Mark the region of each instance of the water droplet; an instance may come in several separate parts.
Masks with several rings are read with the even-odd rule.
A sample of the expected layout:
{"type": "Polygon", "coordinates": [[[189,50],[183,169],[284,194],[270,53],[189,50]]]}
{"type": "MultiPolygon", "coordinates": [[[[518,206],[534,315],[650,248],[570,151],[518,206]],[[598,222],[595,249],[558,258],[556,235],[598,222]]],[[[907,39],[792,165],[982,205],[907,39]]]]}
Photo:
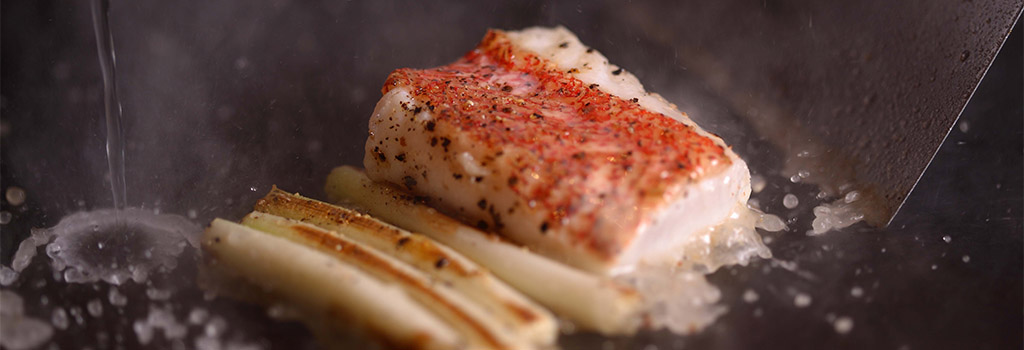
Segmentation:
{"type": "Polygon", "coordinates": [[[803,308],[808,306],[812,303],[812,299],[809,295],[802,293],[800,293],[795,296],[794,301],[794,305],[800,308],[803,308]]]}
{"type": "Polygon", "coordinates": [[[26,198],[26,192],[19,187],[13,186],[10,186],[5,193],[5,197],[8,203],[14,206],[19,206],[25,202],[26,198]]]}
{"type": "Polygon", "coordinates": [[[798,198],[795,195],[791,194],[786,194],[783,199],[783,203],[786,208],[791,209],[795,208],[798,206],[799,202],[798,198]]]}
{"type": "Polygon", "coordinates": [[[835,331],[840,334],[845,334],[849,333],[852,329],[854,325],[852,318],[845,317],[840,317],[836,319],[833,324],[835,331]]]}
{"type": "Polygon", "coordinates": [[[946,235],[942,237],[942,240],[947,243],[950,243],[952,241],[952,237],[948,235],[946,235]]]}
{"type": "Polygon", "coordinates": [[[51,317],[51,324],[56,328],[62,330],[66,330],[69,325],[69,320],[68,316],[66,312],[63,308],[58,307],[53,310],[51,317]]]}
{"type": "Polygon", "coordinates": [[[862,288],[858,286],[854,286],[850,291],[850,295],[858,298],[862,296],[864,292],[862,288]]]}
{"type": "Polygon", "coordinates": [[[759,175],[755,175],[751,177],[751,189],[754,193],[758,193],[762,191],[766,187],[766,183],[767,183],[765,178],[759,175]]]}
{"type": "Polygon", "coordinates": [[[100,317],[103,311],[102,302],[98,299],[94,299],[89,301],[87,305],[87,309],[90,315],[94,317],[100,317]]]}
{"type": "Polygon", "coordinates": [[[749,289],[748,289],[744,292],[743,296],[743,300],[748,303],[752,303],[756,302],[759,298],[758,294],[753,290],[749,289]]]}
{"type": "Polygon", "coordinates": [[[969,263],[971,258],[970,257],[969,255],[965,255],[962,257],[962,261],[965,263],[969,263]]]}

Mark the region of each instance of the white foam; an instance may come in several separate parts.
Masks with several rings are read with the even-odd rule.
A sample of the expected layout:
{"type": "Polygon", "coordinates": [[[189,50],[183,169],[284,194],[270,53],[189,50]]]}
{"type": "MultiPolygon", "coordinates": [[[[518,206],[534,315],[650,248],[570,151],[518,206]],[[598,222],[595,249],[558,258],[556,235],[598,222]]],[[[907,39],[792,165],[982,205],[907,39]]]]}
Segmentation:
{"type": "Polygon", "coordinates": [[[822,204],[814,208],[813,211],[815,218],[812,223],[812,230],[807,232],[808,235],[819,235],[834,230],[838,230],[854,224],[864,219],[864,214],[858,211],[856,207],[852,203],[859,198],[855,191],[851,191],[842,199],[829,203],[822,204]]]}
{"type": "Polygon", "coordinates": [[[619,281],[633,286],[643,297],[643,301],[650,327],[654,329],[665,329],[678,334],[688,334],[702,329],[713,322],[726,311],[725,307],[717,304],[720,298],[720,291],[705,280],[704,274],[685,269],[667,265],[653,266],[641,263],[630,273],[617,276],[619,281]]]}
{"type": "Polygon", "coordinates": [[[70,283],[86,283],[102,280],[118,286],[129,279],[141,284],[156,270],[171,270],[177,265],[177,257],[188,243],[197,244],[199,227],[183,217],[172,215],[158,215],[145,210],[130,208],[120,211],[109,209],[75,213],[64,218],[53,228],[34,231],[31,238],[22,243],[22,248],[24,265],[35,255],[35,247],[54,239],[46,248],[46,253],[53,260],[52,264],[55,271],[63,273],[63,279],[70,283]]]}

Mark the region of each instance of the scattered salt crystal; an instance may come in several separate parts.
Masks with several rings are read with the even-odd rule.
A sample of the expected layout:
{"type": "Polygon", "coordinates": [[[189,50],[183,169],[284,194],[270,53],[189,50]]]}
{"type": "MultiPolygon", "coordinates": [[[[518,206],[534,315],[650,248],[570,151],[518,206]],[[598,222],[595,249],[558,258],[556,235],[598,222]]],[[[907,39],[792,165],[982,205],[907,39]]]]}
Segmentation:
{"type": "Polygon", "coordinates": [[[783,199],[783,204],[786,208],[791,209],[792,209],[798,206],[799,202],[798,198],[795,195],[791,194],[786,194],[783,199]]]}
{"type": "Polygon", "coordinates": [[[87,312],[94,317],[98,317],[102,316],[103,310],[102,301],[98,299],[93,299],[87,303],[87,312]]]}
{"type": "Polygon", "coordinates": [[[858,286],[854,286],[850,291],[851,296],[859,298],[859,297],[863,296],[864,291],[863,290],[862,288],[858,286]]]}
{"type": "Polygon", "coordinates": [[[802,293],[800,293],[795,296],[794,301],[794,305],[800,308],[802,308],[806,307],[810,305],[812,301],[812,299],[809,295],[802,293]]]}
{"type": "Polygon", "coordinates": [[[53,311],[51,315],[51,324],[58,329],[63,330],[67,329],[69,325],[69,320],[68,316],[66,312],[63,308],[57,307],[53,311]]]}
{"type": "Polygon", "coordinates": [[[963,133],[967,133],[969,130],[969,125],[967,121],[961,121],[958,126],[959,130],[963,133]]]}
{"type": "Polygon", "coordinates": [[[969,255],[965,255],[962,257],[962,261],[965,263],[971,262],[970,261],[970,257],[969,255]]]}
{"type": "Polygon", "coordinates": [[[937,270],[938,266],[936,264],[932,264],[934,265],[931,265],[931,269],[933,270],[937,270]]]}
{"type": "Polygon", "coordinates": [[[844,316],[842,317],[838,317],[833,323],[835,331],[840,334],[845,334],[849,333],[852,329],[854,324],[852,319],[848,317],[844,316]]]}
{"type": "Polygon", "coordinates": [[[950,243],[952,240],[951,236],[947,235],[946,235],[942,237],[942,240],[947,243],[950,243]]]}
{"type": "Polygon", "coordinates": [[[806,170],[799,170],[797,174],[801,179],[806,178],[807,178],[810,176],[810,172],[806,170]]]}
{"type": "Polygon", "coordinates": [[[743,300],[748,303],[752,303],[756,302],[759,298],[758,294],[753,290],[749,289],[748,289],[744,292],[743,296],[743,300]]]}
{"type": "Polygon", "coordinates": [[[790,177],[790,181],[793,183],[798,183],[801,181],[801,177],[798,175],[793,175],[790,177]]]}

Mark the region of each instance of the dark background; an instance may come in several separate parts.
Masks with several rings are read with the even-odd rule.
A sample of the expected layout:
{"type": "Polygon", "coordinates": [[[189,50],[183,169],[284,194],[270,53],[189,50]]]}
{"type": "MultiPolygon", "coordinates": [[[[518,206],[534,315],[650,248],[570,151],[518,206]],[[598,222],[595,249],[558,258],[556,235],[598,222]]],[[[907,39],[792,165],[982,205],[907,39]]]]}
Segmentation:
{"type": "MultiPolygon", "coordinates": [[[[360,163],[368,116],[387,72],[398,67],[429,67],[449,62],[473,46],[485,29],[564,24],[615,62],[636,73],[650,90],[660,92],[712,131],[721,134],[771,185],[757,197],[765,210],[792,220],[790,232],[770,234],[775,260],[722,269],[711,276],[731,310],[706,331],[688,338],[649,332],[630,339],[606,339],[584,334],[562,337],[565,348],[691,348],[876,348],[899,349],[1022,348],[1024,340],[1022,215],[1024,177],[1022,39],[1020,22],[960,118],[967,132],[950,123],[955,113],[934,116],[941,131],[953,127],[937,156],[889,229],[874,229],[862,224],[820,237],[807,237],[816,186],[790,183],[783,163],[796,147],[763,130],[766,106],[751,111],[764,97],[785,101],[797,91],[819,89],[813,85],[751,92],[758,84],[795,83],[782,77],[789,66],[711,65],[703,53],[742,48],[736,41],[749,35],[752,51],[803,38],[822,48],[860,42],[915,25],[880,20],[885,16],[848,19],[867,31],[842,34],[847,23],[806,20],[824,5],[764,1],[763,12],[728,14],[746,7],[640,2],[634,4],[555,2],[468,3],[457,6],[434,3],[348,2],[306,3],[270,0],[246,2],[113,2],[111,12],[127,138],[128,204],[180,214],[196,210],[198,224],[219,217],[237,218],[273,184],[320,198],[323,178],[333,165],[360,163]],[[786,36],[766,30],[746,32],[736,18],[752,17],[785,24],[786,36]],[[689,19],[711,14],[720,27],[735,27],[719,40],[707,24],[671,20],[673,14],[689,19]],[[835,333],[829,317],[850,316],[854,329],[846,335],[835,333]],[[802,204],[793,211],[780,206],[784,193],[798,194],[802,204]],[[814,300],[808,308],[794,308],[793,297],[803,292],[814,300]],[[715,82],[722,70],[743,73],[730,84],[715,82]],[[747,304],[740,297],[748,288],[760,294],[758,302],[747,304]],[[861,298],[849,295],[854,285],[865,290],[861,298]],[[673,28],[666,34],[651,28],[673,28]]],[[[0,82],[0,186],[25,188],[29,200],[22,206],[1,205],[14,219],[0,228],[3,263],[7,265],[17,243],[34,227],[52,226],[67,213],[111,205],[105,158],[101,84],[87,2],[13,1],[2,2],[2,78],[0,82]]],[[[308,337],[300,326],[275,324],[255,309],[221,300],[211,307],[237,316],[243,334],[261,334],[269,345],[286,348],[308,337]]],[[[894,111],[877,118],[861,94],[821,93],[862,109],[833,114],[808,112],[814,105],[792,106],[791,121],[812,125],[820,120],[849,126],[858,113],[874,122],[910,118],[894,111]]],[[[837,81],[821,91],[877,91],[872,100],[896,105],[896,111],[935,107],[921,97],[942,95],[924,86],[910,93],[881,84],[866,86],[837,81]]],[[[940,66],[938,58],[922,55],[919,61],[885,66],[886,57],[915,57],[917,46],[878,46],[866,71],[928,81],[910,73],[940,66]]],[[[108,318],[83,330],[58,333],[62,348],[90,343],[95,330],[124,331],[126,348],[139,347],[126,323],[108,318]]],[[[808,51],[784,44],[772,59],[832,63],[830,55],[808,51]]],[[[75,303],[87,299],[93,288],[74,286],[51,296],[75,303]]],[[[982,47],[964,61],[981,68],[996,51],[982,47]]],[[[951,51],[958,38],[917,31],[927,44],[949,42],[951,51]]],[[[954,85],[950,79],[979,72],[939,74],[937,85],[954,85]]],[[[121,318],[145,317],[145,307],[136,307],[121,318]]],[[[849,127],[848,133],[877,137],[881,134],[849,127]]],[[[930,6],[920,18],[945,18],[930,6]]],[[[940,107],[950,109],[963,92],[958,91],[940,107]]],[[[34,288],[23,282],[12,287],[26,295],[34,288]]],[[[41,315],[50,315],[46,307],[31,307],[41,315]]],[[[831,75],[853,76],[837,69],[831,75]]],[[[926,144],[916,151],[931,154],[926,144]]]]}

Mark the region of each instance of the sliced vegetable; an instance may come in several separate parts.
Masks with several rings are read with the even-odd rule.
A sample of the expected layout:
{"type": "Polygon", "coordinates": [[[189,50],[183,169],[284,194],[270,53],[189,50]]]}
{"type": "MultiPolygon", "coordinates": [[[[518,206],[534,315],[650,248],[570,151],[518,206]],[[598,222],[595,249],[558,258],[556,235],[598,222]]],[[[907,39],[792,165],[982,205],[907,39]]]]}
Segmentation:
{"type": "Polygon", "coordinates": [[[346,238],[364,244],[398,259],[418,269],[425,274],[450,286],[476,303],[520,336],[539,344],[552,344],[557,336],[557,323],[550,313],[459,253],[423,235],[409,232],[355,211],[286,192],[275,188],[257,203],[254,210],[300,221],[342,234],[346,238]]]}
{"type": "Polygon", "coordinates": [[[202,237],[202,245],[212,262],[253,284],[266,288],[307,310],[321,310],[325,317],[352,321],[378,335],[394,347],[416,349],[461,349],[467,346],[455,330],[416,302],[399,288],[379,281],[349,264],[310,248],[221,219],[215,219],[202,237]]]}
{"type": "Polygon", "coordinates": [[[360,170],[346,165],[334,169],[328,177],[325,189],[332,202],[352,205],[399,227],[426,235],[460,252],[525,294],[557,313],[568,318],[582,328],[595,330],[605,334],[628,334],[634,332],[640,323],[639,297],[634,290],[605,278],[589,274],[552,260],[463,224],[438,212],[434,209],[416,202],[415,198],[391,186],[373,182],[360,170]]]}
{"type": "Polygon", "coordinates": [[[452,325],[454,329],[467,339],[473,348],[492,349],[531,349],[533,344],[526,339],[520,337],[511,329],[505,328],[498,319],[489,314],[482,308],[444,283],[435,283],[424,273],[396,259],[373,248],[347,238],[335,232],[327,230],[302,222],[264,213],[252,212],[241,221],[243,225],[307,246],[364,270],[374,277],[401,287],[408,295],[452,325]]]}

